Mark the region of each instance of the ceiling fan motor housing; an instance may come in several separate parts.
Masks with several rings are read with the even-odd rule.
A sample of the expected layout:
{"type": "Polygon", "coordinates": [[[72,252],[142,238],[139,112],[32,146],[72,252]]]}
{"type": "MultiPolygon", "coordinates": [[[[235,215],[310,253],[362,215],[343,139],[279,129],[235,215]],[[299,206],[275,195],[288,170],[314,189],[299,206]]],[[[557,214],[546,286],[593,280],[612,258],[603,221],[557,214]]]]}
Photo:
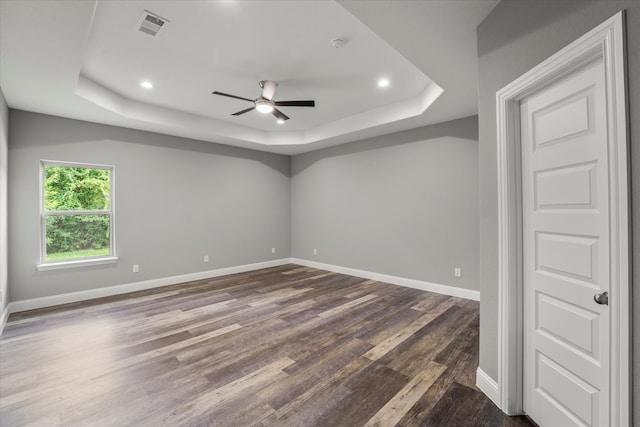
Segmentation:
{"type": "Polygon", "coordinates": [[[267,80],[262,80],[264,81],[260,81],[260,86],[263,90],[262,94],[262,98],[269,99],[267,100],[272,100],[278,85],[276,82],[267,80]]]}

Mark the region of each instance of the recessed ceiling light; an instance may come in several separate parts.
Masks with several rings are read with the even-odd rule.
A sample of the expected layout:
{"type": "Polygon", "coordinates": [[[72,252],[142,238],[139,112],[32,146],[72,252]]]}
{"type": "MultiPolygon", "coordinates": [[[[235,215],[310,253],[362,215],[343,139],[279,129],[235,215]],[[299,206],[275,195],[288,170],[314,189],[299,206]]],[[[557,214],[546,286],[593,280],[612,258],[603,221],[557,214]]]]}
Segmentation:
{"type": "Polygon", "coordinates": [[[277,122],[279,124],[284,124],[285,122],[286,121],[282,119],[278,119],[277,122]]]}
{"type": "Polygon", "coordinates": [[[346,40],[343,38],[335,38],[330,41],[331,46],[335,48],[339,48],[343,47],[346,43],[346,40]]]}
{"type": "Polygon", "coordinates": [[[152,89],[154,86],[152,82],[148,81],[142,81],[140,84],[141,87],[148,89],[152,89]]]}
{"type": "Polygon", "coordinates": [[[378,86],[381,87],[385,87],[389,86],[390,83],[388,79],[383,78],[378,81],[378,86]]]}

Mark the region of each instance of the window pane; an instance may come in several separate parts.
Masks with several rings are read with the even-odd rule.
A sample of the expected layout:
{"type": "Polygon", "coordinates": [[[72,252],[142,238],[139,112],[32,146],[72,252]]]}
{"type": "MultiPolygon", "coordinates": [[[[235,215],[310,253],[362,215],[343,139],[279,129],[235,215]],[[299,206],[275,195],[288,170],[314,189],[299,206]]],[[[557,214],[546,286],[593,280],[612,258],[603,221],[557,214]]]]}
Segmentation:
{"type": "Polygon", "coordinates": [[[89,215],[50,215],[46,217],[46,261],[54,261],[110,255],[110,214],[91,214],[89,215]]]}
{"type": "Polygon", "coordinates": [[[45,166],[45,211],[57,210],[61,211],[74,210],[110,210],[110,170],[79,167],[45,166]]]}

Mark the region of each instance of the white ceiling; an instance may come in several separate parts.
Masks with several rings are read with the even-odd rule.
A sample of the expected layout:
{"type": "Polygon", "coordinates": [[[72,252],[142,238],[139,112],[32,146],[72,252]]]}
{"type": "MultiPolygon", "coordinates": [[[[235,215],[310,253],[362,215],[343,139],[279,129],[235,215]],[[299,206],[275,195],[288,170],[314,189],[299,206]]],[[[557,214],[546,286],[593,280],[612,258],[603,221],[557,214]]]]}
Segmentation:
{"type": "Polygon", "coordinates": [[[294,154],[365,138],[476,114],[477,110],[476,27],[500,0],[338,0],[259,1],[223,0],[214,1],[0,0],[0,83],[9,107],[285,154],[294,154]],[[246,101],[212,95],[213,90],[253,99],[262,93],[258,81],[267,79],[279,82],[274,100],[316,100],[316,108],[279,107],[291,120],[279,125],[273,116],[252,111],[239,117],[230,115],[253,105],[246,101]],[[169,20],[156,38],[136,30],[145,9],[169,20]],[[347,41],[339,50],[330,45],[330,40],[339,37],[347,41]],[[378,88],[377,81],[384,76],[392,82],[387,88],[378,88]],[[151,80],[156,87],[149,90],[139,86],[142,80],[151,80]]]}

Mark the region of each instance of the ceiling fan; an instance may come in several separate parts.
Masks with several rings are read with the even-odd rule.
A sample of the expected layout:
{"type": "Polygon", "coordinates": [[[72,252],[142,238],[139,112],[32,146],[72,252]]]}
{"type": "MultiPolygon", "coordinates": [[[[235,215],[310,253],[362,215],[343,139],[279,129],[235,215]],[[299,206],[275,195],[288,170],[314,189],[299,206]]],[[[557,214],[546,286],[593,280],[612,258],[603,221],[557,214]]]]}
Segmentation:
{"type": "Polygon", "coordinates": [[[265,114],[271,113],[280,121],[284,121],[290,118],[276,108],[276,106],[299,107],[314,107],[316,102],[312,100],[298,101],[274,101],[273,97],[278,86],[277,82],[266,80],[258,82],[262,90],[262,95],[254,100],[221,92],[217,91],[212,92],[212,94],[248,101],[255,104],[251,107],[232,114],[234,116],[238,116],[254,110],[254,109],[265,114]]]}

